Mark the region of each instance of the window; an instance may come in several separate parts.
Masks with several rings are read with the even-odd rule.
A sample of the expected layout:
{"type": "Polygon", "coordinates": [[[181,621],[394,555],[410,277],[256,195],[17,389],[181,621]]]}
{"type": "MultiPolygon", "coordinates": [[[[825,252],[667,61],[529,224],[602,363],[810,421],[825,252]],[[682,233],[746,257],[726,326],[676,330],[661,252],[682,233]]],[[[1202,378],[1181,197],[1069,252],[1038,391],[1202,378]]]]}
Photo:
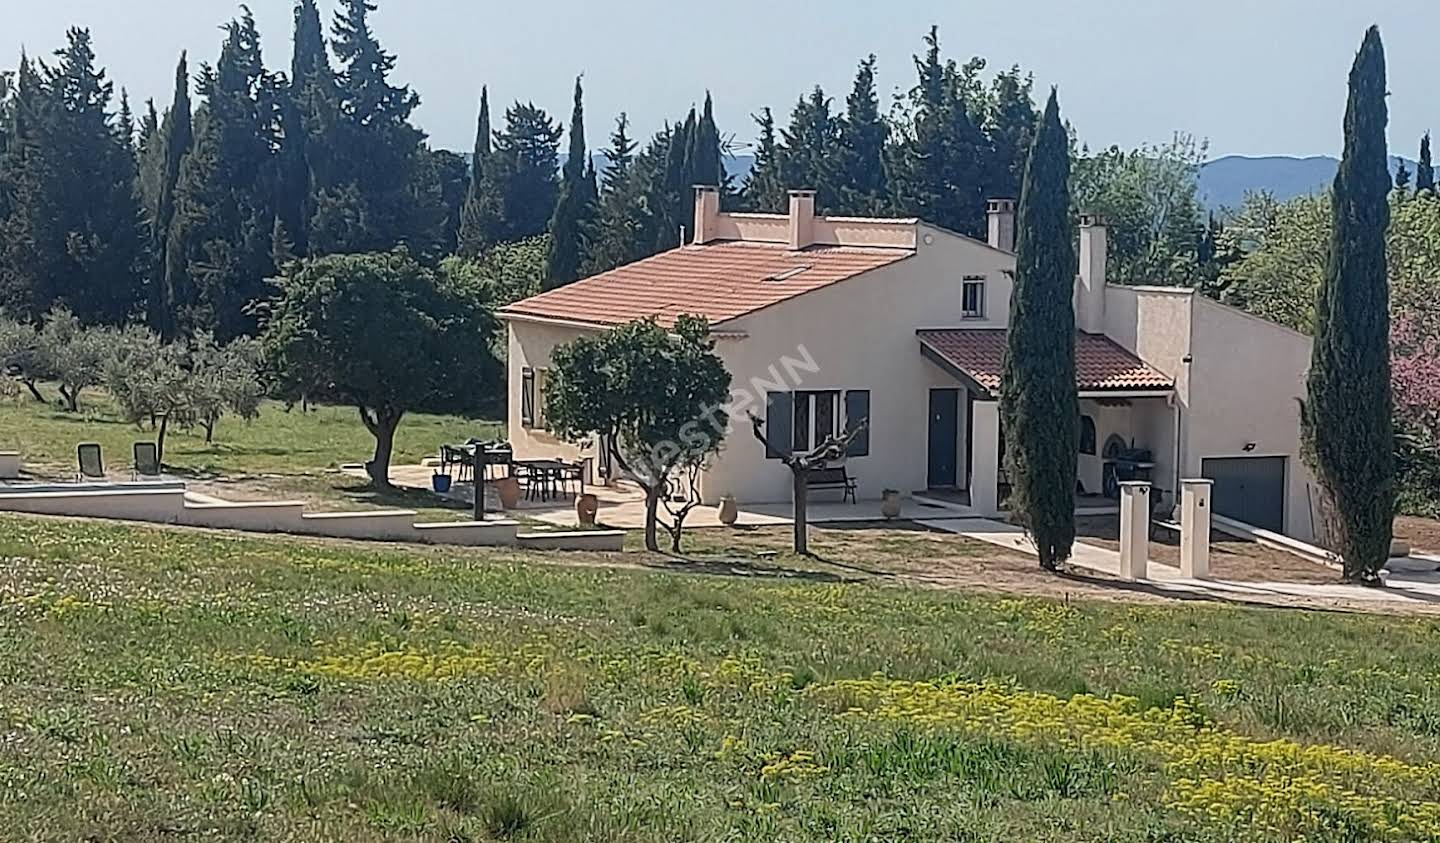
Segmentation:
{"type": "MultiPolygon", "coordinates": [[[[870,392],[866,390],[850,390],[845,393],[845,431],[848,433],[870,418],[870,392]]],[[[846,452],[846,457],[860,457],[869,455],[870,428],[868,425],[850,444],[846,452]]]]}
{"type": "Polygon", "coordinates": [[[985,317],[985,281],[983,277],[968,276],[963,280],[962,291],[962,317],[968,319],[979,319],[985,317]]]}
{"type": "MultiPolygon", "coordinates": [[[[783,454],[767,447],[766,459],[779,459],[792,453],[807,453],[829,438],[840,435],[869,417],[870,393],[865,390],[826,390],[821,391],[771,392],[766,394],[766,437],[769,445],[789,446],[790,452],[783,454]]],[[[845,456],[864,456],[869,454],[869,432],[868,428],[851,443],[845,456]]]]}
{"type": "Polygon", "coordinates": [[[1080,415],[1080,429],[1079,454],[1096,456],[1097,442],[1096,425],[1093,417],[1088,415],[1080,415]]]}
{"type": "Polygon", "coordinates": [[[527,367],[522,370],[521,401],[521,427],[530,428],[535,425],[535,373],[533,369],[527,367]]]}

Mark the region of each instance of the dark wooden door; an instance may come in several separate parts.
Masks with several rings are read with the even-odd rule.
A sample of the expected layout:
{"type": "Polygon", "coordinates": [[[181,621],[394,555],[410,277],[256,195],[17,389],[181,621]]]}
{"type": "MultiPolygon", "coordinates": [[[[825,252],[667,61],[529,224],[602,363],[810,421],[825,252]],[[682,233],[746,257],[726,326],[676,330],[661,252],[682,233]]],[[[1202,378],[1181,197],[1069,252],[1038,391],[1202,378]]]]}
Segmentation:
{"type": "Polygon", "coordinates": [[[958,445],[959,389],[931,389],[929,407],[928,463],[928,486],[932,488],[954,488],[958,483],[958,445]]]}

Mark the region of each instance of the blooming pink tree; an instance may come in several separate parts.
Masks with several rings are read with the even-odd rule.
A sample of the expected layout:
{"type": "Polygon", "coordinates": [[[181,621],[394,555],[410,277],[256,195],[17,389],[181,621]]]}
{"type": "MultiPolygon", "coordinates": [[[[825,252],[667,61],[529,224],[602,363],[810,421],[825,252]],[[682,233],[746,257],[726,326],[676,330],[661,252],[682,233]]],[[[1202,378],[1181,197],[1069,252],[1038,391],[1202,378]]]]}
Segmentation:
{"type": "Polygon", "coordinates": [[[1403,419],[1420,424],[1434,432],[1440,433],[1440,331],[1414,315],[1406,315],[1397,318],[1392,325],[1392,375],[1396,408],[1403,419]]]}

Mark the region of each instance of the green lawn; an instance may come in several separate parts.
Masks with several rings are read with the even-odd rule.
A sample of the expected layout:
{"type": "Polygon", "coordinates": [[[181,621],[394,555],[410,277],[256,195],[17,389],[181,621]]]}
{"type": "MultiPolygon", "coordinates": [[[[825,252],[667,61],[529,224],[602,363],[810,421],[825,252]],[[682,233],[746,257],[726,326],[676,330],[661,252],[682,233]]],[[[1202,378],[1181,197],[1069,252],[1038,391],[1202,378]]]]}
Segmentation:
{"type": "MultiPolygon", "coordinates": [[[[225,840],[854,841],[1344,841],[1432,839],[1440,828],[1440,621],[1248,608],[1193,603],[1057,602],[774,576],[708,576],[600,567],[598,563],[666,565],[642,554],[573,556],[334,544],[0,516],[0,838],[32,840],[225,840]]],[[[953,537],[956,559],[978,553],[953,537]]]]}
{"type": "MultiPolygon", "coordinates": [[[[303,413],[298,406],[287,412],[283,404],[266,401],[257,420],[248,422],[226,417],[218,424],[214,443],[205,443],[202,431],[171,430],[167,435],[165,459],[167,472],[198,480],[222,478],[235,481],[237,498],[304,499],[333,508],[409,507],[425,510],[426,517],[445,517],[444,503],[427,495],[373,495],[366,490],[364,480],[333,473],[340,465],[364,463],[373,455],[374,441],[352,407],[318,407],[303,413]]],[[[133,442],[154,439],[154,433],[122,421],[104,390],[85,391],[77,414],[25,398],[0,401],[0,450],[18,450],[30,468],[41,477],[73,477],[76,446],[82,442],[100,442],[109,472],[118,477],[128,477],[133,442]]],[[[441,443],[463,442],[473,436],[488,438],[503,437],[503,424],[454,417],[411,413],[398,428],[394,463],[412,465],[437,454],[441,443]]]]}

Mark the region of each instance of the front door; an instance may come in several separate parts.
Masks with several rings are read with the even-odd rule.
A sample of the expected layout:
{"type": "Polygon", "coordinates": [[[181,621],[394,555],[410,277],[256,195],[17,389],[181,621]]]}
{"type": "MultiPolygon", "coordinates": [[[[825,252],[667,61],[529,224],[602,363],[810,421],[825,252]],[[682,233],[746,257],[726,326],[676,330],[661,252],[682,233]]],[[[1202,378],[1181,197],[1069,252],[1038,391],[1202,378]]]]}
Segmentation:
{"type": "Polygon", "coordinates": [[[929,403],[928,469],[928,486],[932,488],[952,488],[958,485],[958,447],[959,389],[931,389],[929,403]]]}

